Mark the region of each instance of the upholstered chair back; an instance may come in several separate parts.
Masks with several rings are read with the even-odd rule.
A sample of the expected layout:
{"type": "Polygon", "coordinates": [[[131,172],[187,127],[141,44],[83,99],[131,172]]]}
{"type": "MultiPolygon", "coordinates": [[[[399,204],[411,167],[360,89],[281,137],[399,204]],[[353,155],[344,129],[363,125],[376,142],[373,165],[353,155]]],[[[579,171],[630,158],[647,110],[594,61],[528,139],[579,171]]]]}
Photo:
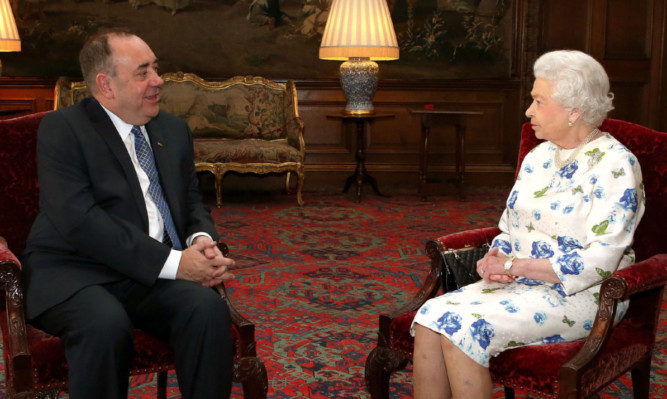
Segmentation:
{"type": "Polygon", "coordinates": [[[36,158],[36,134],[40,122],[46,111],[6,120],[0,120],[0,184],[2,191],[0,198],[0,235],[6,239],[9,247],[17,256],[21,254],[29,231],[39,209],[38,198],[37,167],[36,158]]]}

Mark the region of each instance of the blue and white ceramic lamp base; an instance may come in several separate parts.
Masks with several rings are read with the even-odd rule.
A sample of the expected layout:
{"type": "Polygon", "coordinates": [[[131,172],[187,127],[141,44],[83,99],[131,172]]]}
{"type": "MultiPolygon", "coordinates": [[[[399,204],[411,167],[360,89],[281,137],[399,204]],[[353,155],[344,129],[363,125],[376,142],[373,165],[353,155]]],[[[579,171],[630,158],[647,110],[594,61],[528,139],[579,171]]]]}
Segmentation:
{"type": "Polygon", "coordinates": [[[376,62],[370,60],[370,58],[352,58],[340,65],[340,82],[347,101],[345,113],[355,115],[373,114],[375,112],[372,102],[374,95],[378,85],[378,72],[379,68],[376,62]]]}

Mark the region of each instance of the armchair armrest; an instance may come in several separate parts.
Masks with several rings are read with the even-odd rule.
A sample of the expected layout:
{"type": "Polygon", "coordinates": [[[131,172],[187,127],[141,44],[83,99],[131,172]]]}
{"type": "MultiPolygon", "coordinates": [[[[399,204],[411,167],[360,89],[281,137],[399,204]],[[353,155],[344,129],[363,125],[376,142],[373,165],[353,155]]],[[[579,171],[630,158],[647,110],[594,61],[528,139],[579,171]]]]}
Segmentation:
{"type": "Polygon", "coordinates": [[[469,247],[477,247],[486,244],[490,244],[494,237],[500,233],[500,229],[496,227],[486,227],[484,228],[474,229],[447,235],[435,239],[433,245],[441,252],[469,247]]]}
{"type": "Polygon", "coordinates": [[[667,254],[658,254],[648,259],[615,272],[611,277],[604,282],[601,288],[601,295],[608,292],[610,296],[618,297],[617,299],[622,300],[629,299],[632,295],[658,287],[664,286],[667,282],[667,254]],[[617,287],[621,287],[619,292],[617,287]]]}
{"type": "MultiPolygon", "coordinates": [[[[426,245],[426,251],[431,260],[430,268],[429,272],[420,289],[406,305],[388,314],[381,314],[379,318],[378,347],[386,348],[390,347],[392,323],[395,319],[415,311],[420,307],[429,299],[435,297],[441,287],[442,283],[443,258],[441,253],[453,249],[458,249],[473,246],[480,246],[491,241],[499,232],[498,227],[488,227],[450,234],[429,241],[426,245]]],[[[394,361],[403,362],[408,360],[404,356],[399,359],[394,359],[394,361]]]]}
{"type": "Polygon", "coordinates": [[[441,286],[442,272],[442,265],[443,259],[441,254],[447,250],[463,248],[473,246],[480,246],[491,241],[500,231],[497,227],[488,227],[449,234],[427,242],[426,247],[426,251],[431,260],[431,264],[429,272],[420,289],[410,302],[405,306],[387,316],[393,318],[405,313],[415,311],[429,299],[434,297],[441,286]]]}
{"type": "MultiPolygon", "coordinates": [[[[242,354],[240,355],[243,357],[252,357],[256,356],[256,344],[254,339],[255,327],[253,323],[248,320],[235,309],[226,291],[225,284],[221,282],[215,286],[215,288],[228,305],[228,306],[233,324],[237,326],[240,336],[240,346],[242,354]]],[[[226,258],[229,254],[229,250],[227,245],[220,240],[217,245],[221,252],[226,258]]]]}
{"type": "MultiPolygon", "coordinates": [[[[7,317],[6,324],[9,337],[5,337],[4,342],[10,348],[5,348],[5,352],[12,356],[5,356],[10,373],[15,376],[15,380],[18,384],[31,381],[31,358],[28,341],[25,316],[23,305],[23,297],[21,277],[21,264],[8,247],[5,239],[0,236],[0,284],[5,295],[0,301],[4,301],[4,307],[7,317]]],[[[15,385],[14,390],[22,393],[27,387],[15,385]]]]}
{"type": "MultiPolygon", "coordinates": [[[[580,370],[596,367],[596,361],[607,344],[612,332],[618,302],[628,299],[637,294],[648,294],[648,296],[635,298],[642,303],[636,303],[635,306],[640,306],[643,312],[651,312],[651,307],[644,309],[643,303],[660,303],[664,286],[667,282],[667,254],[660,254],[616,272],[602,283],[600,293],[600,302],[591,332],[577,355],[564,365],[561,370],[561,386],[577,386],[564,381],[570,381],[575,382],[577,376],[582,374],[580,370]]],[[[659,305],[653,305],[657,307],[654,312],[653,329],[654,331],[659,315],[659,305]]]]}
{"type": "Polygon", "coordinates": [[[286,134],[288,144],[299,150],[301,158],[302,160],[305,155],[305,143],[303,135],[304,124],[298,113],[298,99],[295,84],[293,80],[288,80],[286,84],[286,90],[283,105],[283,111],[286,134]]]}

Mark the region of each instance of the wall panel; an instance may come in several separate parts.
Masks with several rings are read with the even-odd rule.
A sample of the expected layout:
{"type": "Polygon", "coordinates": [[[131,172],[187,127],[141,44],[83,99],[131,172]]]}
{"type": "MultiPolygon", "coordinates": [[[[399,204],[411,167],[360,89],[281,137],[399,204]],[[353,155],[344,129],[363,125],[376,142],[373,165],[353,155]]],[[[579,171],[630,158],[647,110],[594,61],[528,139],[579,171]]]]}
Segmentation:
{"type": "Polygon", "coordinates": [[[606,2],[606,10],[604,30],[605,43],[604,48],[604,59],[620,59],[649,60],[651,53],[650,42],[651,33],[650,16],[651,8],[649,2],[632,0],[615,0],[606,2]]]}

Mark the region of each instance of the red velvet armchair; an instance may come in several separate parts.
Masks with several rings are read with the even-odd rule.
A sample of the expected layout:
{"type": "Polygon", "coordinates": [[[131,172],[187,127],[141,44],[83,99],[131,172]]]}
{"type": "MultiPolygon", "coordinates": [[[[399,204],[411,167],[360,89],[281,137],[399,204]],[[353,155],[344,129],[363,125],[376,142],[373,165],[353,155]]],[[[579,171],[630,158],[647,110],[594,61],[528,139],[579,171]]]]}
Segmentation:
{"type": "MultiPolygon", "coordinates": [[[[3,193],[0,197],[0,327],[2,332],[7,398],[26,397],[57,398],[60,392],[67,390],[67,365],[63,347],[58,339],[26,323],[23,306],[23,296],[21,286],[21,265],[17,257],[21,253],[30,228],[38,210],[38,197],[36,155],[36,133],[44,112],[17,118],[0,121],[0,183],[3,193]]],[[[253,324],[238,313],[231,304],[222,284],[217,289],[229,305],[233,320],[232,335],[235,350],[233,380],[242,384],[245,398],[267,398],[268,380],[265,366],[257,356],[253,324]]],[[[135,355],[131,375],[158,373],[157,398],[166,398],[167,373],[173,366],[173,354],[167,344],[140,330],[135,330],[135,355]]],[[[220,242],[219,247],[226,251],[226,246],[220,242]]]]}
{"type": "MultiPolygon", "coordinates": [[[[589,338],[580,341],[529,346],[508,350],[491,359],[490,370],[494,382],[504,386],[506,398],[513,398],[515,389],[531,396],[551,398],[587,398],[606,386],[630,370],[635,398],[648,398],[651,359],[667,274],[667,243],[663,234],[667,219],[667,134],[619,120],[606,119],[600,130],[610,133],[625,145],[638,157],[642,170],[646,194],[646,211],[635,236],[636,264],[615,273],[602,284],[598,311],[589,338]],[[622,321],[614,328],[613,323],[617,301],[631,298],[630,308],[622,321]]],[[[443,254],[449,251],[489,244],[500,231],[496,226],[447,235],[428,242],[426,248],[431,261],[431,267],[422,287],[409,304],[393,313],[380,315],[377,346],[370,352],[366,361],[365,376],[367,387],[373,399],[388,398],[389,380],[392,373],[403,368],[412,360],[414,341],[409,332],[411,322],[419,307],[428,299],[438,294],[442,284],[443,254]]],[[[524,124],[522,132],[518,163],[538,142],[529,124],[524,124]]]]}

